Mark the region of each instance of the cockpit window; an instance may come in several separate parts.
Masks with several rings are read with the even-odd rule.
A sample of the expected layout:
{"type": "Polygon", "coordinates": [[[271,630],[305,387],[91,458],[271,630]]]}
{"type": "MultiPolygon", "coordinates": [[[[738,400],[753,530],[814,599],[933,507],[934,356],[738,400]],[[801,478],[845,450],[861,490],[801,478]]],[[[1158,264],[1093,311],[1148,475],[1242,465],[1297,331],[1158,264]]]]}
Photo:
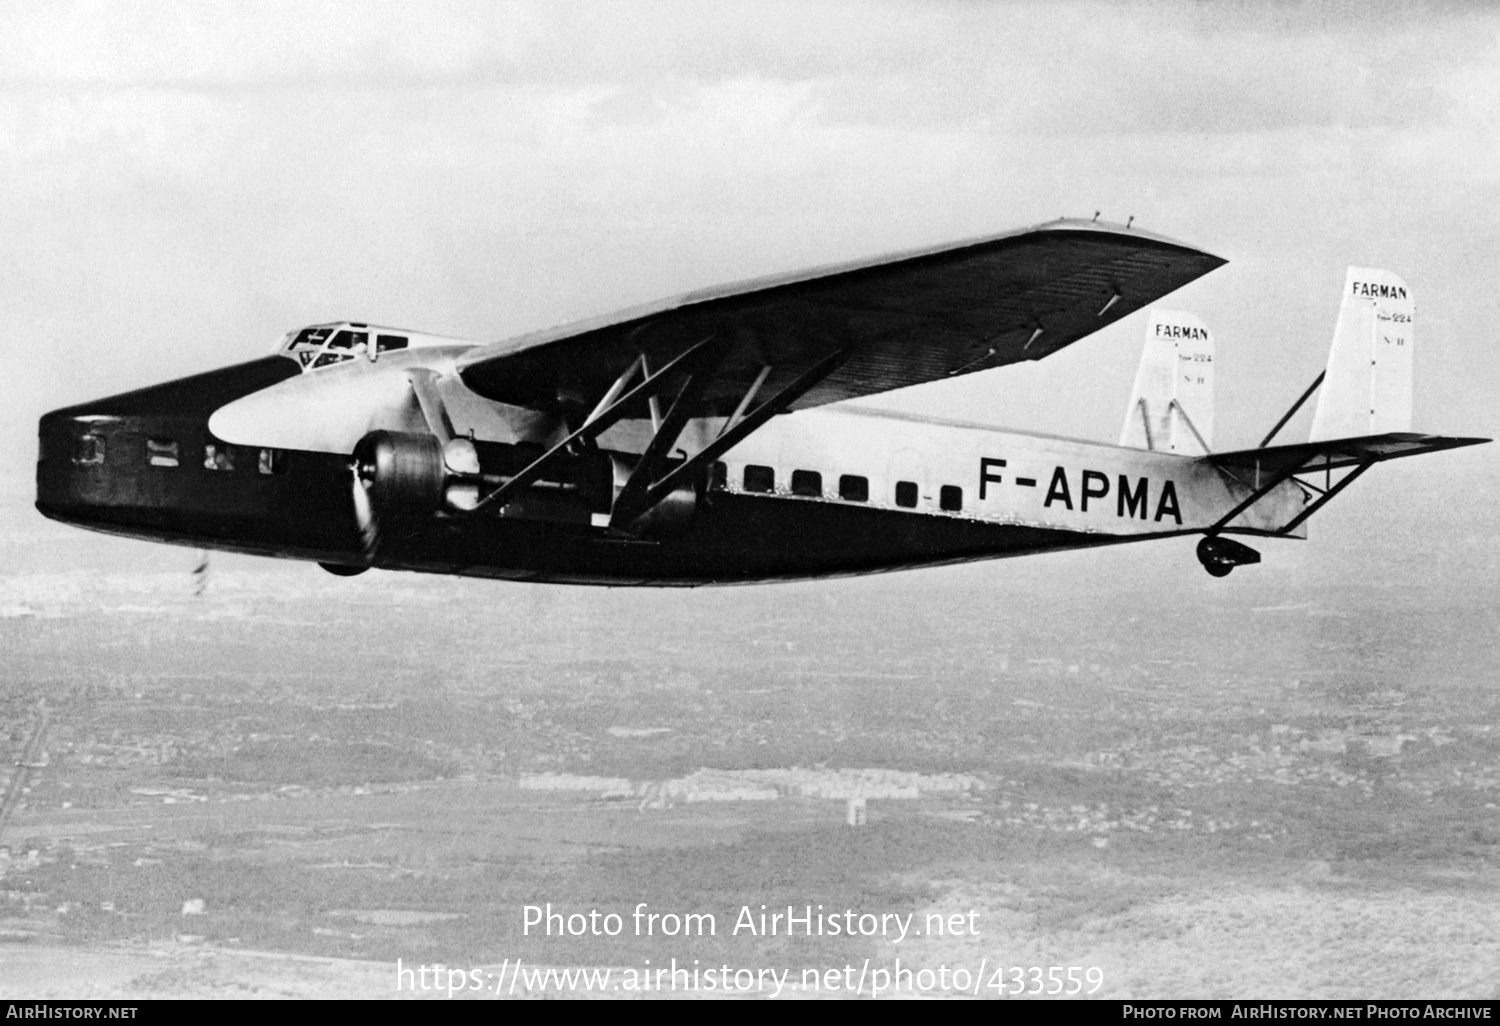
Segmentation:
{"type": "Polygon", "coordinates": [[[334,334],[328,345],[329,350],[350,350],[367,345],[368,336],[366,332],[357,332],[346,330],[341,330],[334,334]]]}
{"type": "Polygon", "coordinates": [[[302,328],[292,343],[290,348],[320,348],[327,340],[333,329],[328,326],[302,328]]]}
{"type": "Polygon", "coordinates": [[[383,353],[408,349],[413,343],[412,337],[406,334],[392,334],[379,331],[359,322],[340,322],[326,325],[310,326],[284,336],[279,351],[296,358],[304,370],[317,369],[364,357],[374,362],[383,353]]]}

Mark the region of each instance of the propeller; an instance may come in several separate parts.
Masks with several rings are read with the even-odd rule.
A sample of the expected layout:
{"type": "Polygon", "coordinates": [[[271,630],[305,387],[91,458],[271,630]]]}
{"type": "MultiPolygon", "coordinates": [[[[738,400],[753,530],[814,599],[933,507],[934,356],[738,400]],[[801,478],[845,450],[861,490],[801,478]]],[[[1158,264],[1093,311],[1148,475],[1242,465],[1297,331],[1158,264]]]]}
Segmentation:
{"type": "Polygon", "coordinates": [[[380,539],[379,525],[370,492],[374,467],[366,464],[356,455],[351,461],[353,510],[360,533],[363,558],[366,564],[374,564],[380,539]]]}
{"type": "Polygon", "coordinates": [[[355,565],[319,561],[319,565],[331,574],[341,577],[351,577],[361,574],[375,564],[379,539],[379,531],[375,511],[375,504],[369,492],[371,482],[368,475],[373,475],[373,466],[365,461],[357,450],[349,464],[352,478],[352,507],[361,538],[362,563],[355,565]]]}

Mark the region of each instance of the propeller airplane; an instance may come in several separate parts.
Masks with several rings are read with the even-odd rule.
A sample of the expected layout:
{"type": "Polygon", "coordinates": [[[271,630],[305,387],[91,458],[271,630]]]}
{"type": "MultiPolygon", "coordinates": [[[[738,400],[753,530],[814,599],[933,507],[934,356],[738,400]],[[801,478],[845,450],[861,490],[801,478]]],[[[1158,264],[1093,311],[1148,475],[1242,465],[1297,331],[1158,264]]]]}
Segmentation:
{"type": "Polygon", "coordinates": [[[332,573],[351,576],[373,567],[518,580],[621,586],[687,586],[851,575],[1197,534],[1199,561],[1216,577],[1261,557],[1231,536],[1305,537],[1305,521],[1376,462],[1487,441],[1412,432],[1413,303],[1407,285],[1388,271],[1350,268],[1327,369],[1255,450],[1212,450],[1214,345],[1210,330],[1192,315],[1155,310],[1118,446],[863,408],[844,401],[1049,356],[1222,265],[1220,257],[1129,226],[1065,219],[1012,233],[704,290],[581,323],[489,344],[349,321],[292,330],[264,358],[52,412],[41,418],[36,507],[48,517],[91,529],[180,545],[318,562],[332,573]],[[1321,385],[1308,442],[1272,446],[1274,436],[1321,385]]]}

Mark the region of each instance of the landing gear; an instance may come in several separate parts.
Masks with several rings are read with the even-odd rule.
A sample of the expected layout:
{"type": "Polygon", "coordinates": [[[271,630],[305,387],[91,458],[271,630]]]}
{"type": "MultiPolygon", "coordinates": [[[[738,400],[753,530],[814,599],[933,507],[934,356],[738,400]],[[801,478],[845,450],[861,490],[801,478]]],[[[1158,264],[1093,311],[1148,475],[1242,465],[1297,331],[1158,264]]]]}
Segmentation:
{"type": "Polygon", "coordinates": [[[1220,577],[1227,576],[1235,566],[1260,562],[1261,556],[1257,551],[1235,541],[1219,536],[1210,535],[1203,538],[1197,546],[1197,557],[1211,576],[1220,577]]]}

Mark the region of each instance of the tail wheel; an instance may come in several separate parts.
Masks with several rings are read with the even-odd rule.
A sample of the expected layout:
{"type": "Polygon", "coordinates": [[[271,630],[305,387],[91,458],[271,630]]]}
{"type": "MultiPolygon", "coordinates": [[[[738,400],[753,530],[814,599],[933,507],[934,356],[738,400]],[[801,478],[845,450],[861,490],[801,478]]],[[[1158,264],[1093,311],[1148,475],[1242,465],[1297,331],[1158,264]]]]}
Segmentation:
{"type": "Polygon", "coordinates": [[[1260,553],[1241,543],[1219,536],[1210,535],[1203,538],[1197,546],[1197,557],[1210,575],[1221,578],[1228,575],[1236,566],[1257,563],[1261,560],[1260,553]]]}

